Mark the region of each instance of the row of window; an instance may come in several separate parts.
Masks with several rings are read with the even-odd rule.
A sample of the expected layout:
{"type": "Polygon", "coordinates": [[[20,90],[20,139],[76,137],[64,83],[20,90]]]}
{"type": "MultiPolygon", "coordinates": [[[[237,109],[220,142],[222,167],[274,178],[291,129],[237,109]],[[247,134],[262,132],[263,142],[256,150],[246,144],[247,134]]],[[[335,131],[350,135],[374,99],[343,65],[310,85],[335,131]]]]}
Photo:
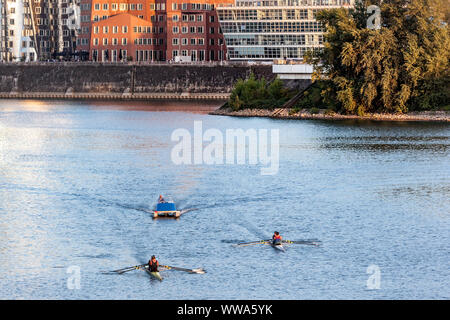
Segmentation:
{"type": "MultiPolygon", "coordinates": [[[[194,26],[189,27],[185,26],[181,27],[181,33],[185,34],[188,33],[204,33],[204,29],[203,26],[196,27],[194,26]]],[[[172,33],[176,34],[179,33],[179,29],[180,30],[178,26],[174,26],[173,28],[172,26],[172,33]]],[[[214,28],[210,28],[210,33],[214,34],[214,28]]]]}
{"type": "Polygon", "coordinates": [[[226,37],[228,46],[247,45],[305,45],[306,43],[311,44],[323,44],[323,35],[319,34],[278,34],[264,34],[262,35],[229,35],[226,37]]]}
{"type": "Polygon", "coordinates": [[[353,0],[265,0],[263,1],[237,1],[235,6],[242,7],[256,7],[254,6],[262,7],[293,6],[336,6],[349,5],[353,0]]]}
{"type": "MultiPolygon", "coordinates": [[[[112,29],[112,33],[115,34],[119,32],[119,26],[112,26],[111,29],[112,29]]],[[[93,33],[98,35],[100,28],[99,26],[94,26],[93,29],[93,33]]],[[[121,28],[121,32],[124,33],[128,33],[128,26],[122,26],[121,28]]],[[[104,34],[107,34],[109,31],[109,26],[103,26],[103,28],[102,29],[104,34]]]]}
{"type": "MultiPolygon", "coordinates": [[[[118,38],[114,38],[112,39],[111,40],[111,45],[117,45],[119,44],[119,40],[118,38]]],[[[98,46],[99,44],[99,38],[93,38],[93,44],[94,46],[98,46]]],[[[127,45],[128,43],[128,39],[126,38],[122,38],[121,40],[121,44],[123,45],[127,45]]],[[[109,41],[108,38],[104,38],[102,39],[102,43],[103,45],[107,45],[109,44],[108,41],[109,41]]]]}
{"type": "Polygon", "coordinates": [[[214,9],[214,5],[210,4],[206,4],[192,3],[190,5],[190,9],[188,3],[182,3],[181,5],[176,3],[172,3],[172,10],[212,10],[214,9]]]}
{"type": "Polygon", "coordinates": [[[246,22],[240,23],[224,22],[222,25],[222,29],[224,34],[229,33],[265,33],[263,32],[272,33],[299,32],[324,32],[319,22],[315,21],[305,22],[283,22],[246,22]]]}
{"type": "MultiPolygon", "coordinates": [[[[222,10],[218,10],[219,21],[254,20],[303,20],[308,19],[308,9],[232,9],[234,10],[227,9],[222,10]]],[[[311,17],[313,17],[313,11],[314,10],[310,9],[311,17]]]]}
{"type": "MultiPolygon", "coordinates": [[[[45,36],[57,36],[58,34],[58,30],[42,30],[41,28],[37,34],[37,35],[42,37],[45,36]]],[[[22,29],[22,35],[25,36],[33,36],[34,34],[33,30],[24,29],[23,31],[22,29]]],[[[63,36],[69,36],[71,32],[70,31],[70,30],[65,29],[67,30],[63,30],[63,36]]],[[[14,36],[15,34],[14,29],[10,29],[8,33],[9,36],[14,36]]],[[[6,33],[6,30],[3,31],[6,33]]]]}
{"type": "MultiPolygon", "coordinates": [[[[189,38],[191,39],[186,38],[182,38],[181,41],[181,45],[203,45],[205,44],[205,40],[202,38],[189,38]]],[[[217,44],[218,45],[222,45],[223,43],[223,39],[218,39],[216,42],[216,39],[212,38],[210,38],[209,41],[209,45],[213,46],[217,44]]],[[[172,45],[179,45],[180,43],[180,39],[178,38],[173,38],[172,41],[172,45]]]]}
{"type": "MultiPolygon", "coordinates": [[[[115,3],[111,4],[111,10],[114,11],[118,11],[137,10],[143,10],[143,4],[130,4],[124,3],[116,4],[118,3],[115,3]]],[[[94,4],[94,11],[107,10],[109,10],[109,4],[107,3],[101,4],[98,3],[94,4]]],[[[161,4],[164,6],[165,8],[165,4],[161,4]]],[[[164,10],[166,9],[161,9],[164,10]]]]}
{"type": "MultiPolygon", "coordinates": [[[[39,25],[58,25],[58,20],[54,20],[52,19],[50,20],[46,18],[45,19],[41,18],[37,18],[36,20],[36,24],[39,25]]],[[[75,19],[69,20],[71,19],[61,19],[61,24],[64,26],[66,26],[70,24],[73,25],[77,24],[76,23],[75,19]]]]}
{"type": "Polygon", "coordinates": [[[314,51],[319,50],[319,48],[313,47],[297,47],[292,47],[242,47],[236,48],[228,47],[228,55],[230,59],[271,59],[294,58],[302,58],[306,51],[310,50],[314,51]]]}
{"type": "MultiPolygon", "coordinates": [[[[187,44],[194,45],[204,45],[204,39],[202,38],[197,38],[199,39],[193,38],[189,39],[185,38],[182,38],[181,41],[181,45],[189,45],[187,44]]],[[[179,45],[180,43],[179,38],[173,38],[172,41],[172,45],[179,45]]]]}
{"type": "MultiPolygon", "coordinates": [[[[173,50],[172,52],[172,56],[173,58],[178,57],[181,52],[181,57],[190,57],[192,62],[193,61],[204,61],[205,59],[205,55],[206,51],[204,50],[173,50]]],[[[224,60],[224,51],[221,50],[219,51],[210,50],[209,53],[209,60],[213,62],[216,58],[219,60],[224,60]]]]}
{"type": "MultiPolygon", "coordinates": [[[[134,44],[139,45],[164,45],[164,39],[160,38],[140,38],[134,40],[134,44]]],[[[102,45],[119,45],[119,39],[117,38],[112,38],[110,43],[108,38],[102,38],[102,45]]],[[[94,46],[98,46],[100,43],[99,38],[93,38],[92,42],[94,46]]],[[[123,45],[128,45],[128,38],[121,38],[120,44],[123,45]]]]}
{"type": "MultiPolygon", "coordinates": [[[[38,14],[58,14],[58,8],[54,8],[42,7],[44,8],[39,7],[35,7],[35,13],[38,14]]],[[[73,12],[74,11],[70,8],[63,7],[62,9],[61,7],[61,13],[64,14],[68,14],[73,12]]]]}
{"type": "MultiPolygon", "coordinates": [[[[121,10],[119,11],[132,10],[143,10],[143,4],[138,4],[112,3],[110,7],[109,4],[105,3],[101,4],[95,2],[94,7],[94,11],[106,10],[110,10],[114,11],[121,10]]],[[[192,4],[184,3],[182,4],[172,3],[172,10],[213,10],[215,5],[208,4],[190,3],[192,4]]],[[[162,11],[166,10],[166,3],[149,3],[150,10],[162,11]]],[[[89,10],[89,5],[81,6],[81,10],[89,10]]]]}
{"type": "MultiPolygon", "coordinates": [[[[203,20],[203,15],[183,15],[185,14],[181,15],[181,21],[188,22],[202,22],[203,20]]],[[[153,22],[164,22],[166,17],[165,15],[153,15],[151,16],[150,17],[150,21],[153,22]]],[[[93,15],[93,21],[97,22],[98,21],[107,19],[110,16],[106,15],[101,16],[97,15],[93,15]]],[[[81,22],[89,22],[90,20],[90,16],[88,15],[81,15],[81,22]]],[[[176,22],[180,21],[179,19],[179,15],[173,15],[172,18],[172,22],[176,22]]],[[[213,23],[214,21],[215,23],[215,17],[216,16],[212,15],[209,18],[209,22],[213,23]]],[[[144,19],[144,15],[139,15],[138,18],[144,19]]]]}
{"type": "MultiPolygon", "coordinates": [[[[51,42],[49,41],[40,41],[40,47],[43,48],[50,48],[51,46],[51,42]]],[[[63,44],[64,48],[70,48],[70,42],[68,41],[64,41],[63,44]]]]}
{"type": "Polygon", "coordinates": [[[151,38],[139,38],[134,40],[134,44],[139,45],[158,45],[158,43],[161,45],[165,44],[164,43],[163,39],[151,38]]]}

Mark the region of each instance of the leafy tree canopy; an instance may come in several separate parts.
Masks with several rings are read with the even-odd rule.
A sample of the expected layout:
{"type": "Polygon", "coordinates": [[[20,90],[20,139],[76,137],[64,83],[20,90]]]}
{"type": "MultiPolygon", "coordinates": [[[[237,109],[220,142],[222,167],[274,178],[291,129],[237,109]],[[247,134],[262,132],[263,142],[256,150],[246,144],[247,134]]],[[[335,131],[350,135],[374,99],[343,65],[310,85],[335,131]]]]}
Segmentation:
{"type": "Polygon", "coordinates": [[[353,9],[342,8],[322,10],[318,12],[316,18],[325,28],[323,50],[306,53],[305,61],[315,66],[314,80],[320,79],[327,83],[327,89],[320,92],[324,101],[337,101],[340,111],[351,114],[362,114],[370,112],[402,113],[411,110],[426,110],[450,104],[450,75],[449,61],[450,55],[449,12],[449,0],[387,0],[381,1],[359,0],[353,9]],[[381,29],[367,29],[367,21],[371,14],[367,12],[367,7],[373,4],[381,8],[381,29]]]}

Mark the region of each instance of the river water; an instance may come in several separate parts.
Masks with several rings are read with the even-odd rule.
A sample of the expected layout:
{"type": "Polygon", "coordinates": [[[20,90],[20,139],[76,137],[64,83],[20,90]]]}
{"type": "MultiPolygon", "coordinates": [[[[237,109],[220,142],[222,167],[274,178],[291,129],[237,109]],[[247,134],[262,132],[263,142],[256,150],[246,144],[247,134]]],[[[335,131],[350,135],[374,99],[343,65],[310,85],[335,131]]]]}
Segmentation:
{"type": "Polygon", "coordinates": [[[436,123],[336,122],[281,120],[261,118],[237,118],[207,115],[215,104],[177,103],[136,103],[0,100],[0,299],[450,299],[450,126],[436,123]],[[262,164],[175,164],[170,154],[177,143],[171,140],[173,131],[183,127],[194,134],[194,121],[200,121],[204,130],[212,128],[222,132],[234,128],[279,131],[279,165],[277,174],[261,175],[262,164]],[[203,267],[208,273],[199,275],[170,270],[160,272],[165,279],[161,283],[138,270],[120,275],[101,272],[145,263],[153,253],[161,263],[183,267],[203,267]],[[290,245],[285,253],[264,245],[233,247],[234,242],[268,239],[276,229],[288,240],[319,239],[322,246],[290,245]],[[194,209],[177,220],[153,220],[148,211],[153,209],[159,194],[171,195],[180,209],[194,209]]]}

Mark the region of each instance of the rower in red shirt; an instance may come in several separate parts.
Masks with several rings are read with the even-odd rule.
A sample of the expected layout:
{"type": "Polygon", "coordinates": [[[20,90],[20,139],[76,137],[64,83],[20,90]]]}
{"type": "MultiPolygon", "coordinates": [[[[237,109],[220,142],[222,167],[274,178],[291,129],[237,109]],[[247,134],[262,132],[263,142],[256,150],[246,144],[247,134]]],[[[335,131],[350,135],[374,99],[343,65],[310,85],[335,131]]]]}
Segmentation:
{"type": "Polygon", "coordinates": [[[275,231],[273,236],[272,239],[272,244],[275,245],[281,245],[282,243],[282,237],[279,233],[278,231],[275,231]]]}

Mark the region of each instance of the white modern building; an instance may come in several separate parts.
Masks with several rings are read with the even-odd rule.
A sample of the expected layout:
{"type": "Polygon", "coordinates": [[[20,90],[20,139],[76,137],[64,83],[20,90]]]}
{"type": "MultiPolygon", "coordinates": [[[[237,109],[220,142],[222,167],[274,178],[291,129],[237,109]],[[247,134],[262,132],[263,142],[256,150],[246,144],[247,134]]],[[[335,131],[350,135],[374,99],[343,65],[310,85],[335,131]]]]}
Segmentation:
{"type": "Polygon", "coordinates": [[[37,54],[35,48],[35,36],[32,25],[32,16],[29,4],[30,0],[0,0],[0,61],[14,62],[23,61],[35,61],[37,58],[37,54]]]}
{"type": "Polygon", "coordinates": [[[323,41],[323,28],[315,19],[315,15],[318,10],[330,8],[349,7],[353,5],[355,0],[236,0],[234,5],[220,5],[216,8],[227,47],[228,60],[256,60],[293,59],[301,60],[305,52],[310,49],[321,48],[323,41]]]}

